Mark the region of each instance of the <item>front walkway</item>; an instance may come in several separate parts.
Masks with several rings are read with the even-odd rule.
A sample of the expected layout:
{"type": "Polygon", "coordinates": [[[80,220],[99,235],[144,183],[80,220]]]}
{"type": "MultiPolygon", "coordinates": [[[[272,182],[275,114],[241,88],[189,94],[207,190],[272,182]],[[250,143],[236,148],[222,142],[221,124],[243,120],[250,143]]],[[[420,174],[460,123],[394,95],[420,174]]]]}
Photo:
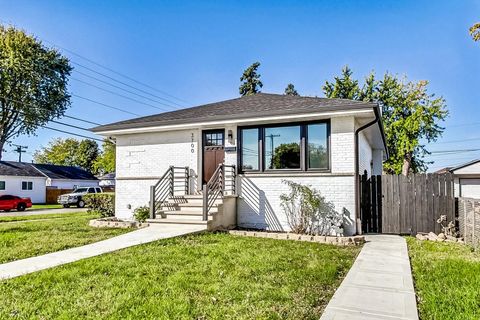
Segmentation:
{"type": "Polygon", "coordinates": [[[198,225],[174,224],[153,224],[148,227],[130,232],[119,236],[87,245],[56,252],[40,256],[14,261],[0,265],[0,279],[7,279],[69,263],[83,259],[92,257],[133,246],[151,242],[162,239],[200,232],[206,230],[206,226],[198,225]]]}
{"type": "Polygon", "coordinates": [[[389,235],[367,235],[365,244],[355,262],[340,286],[335,293],[320,320],[347,319],[351,320],[382,319],[418,319],[415,295],[407,247],[405,239],[399,236],[389,235]]]}

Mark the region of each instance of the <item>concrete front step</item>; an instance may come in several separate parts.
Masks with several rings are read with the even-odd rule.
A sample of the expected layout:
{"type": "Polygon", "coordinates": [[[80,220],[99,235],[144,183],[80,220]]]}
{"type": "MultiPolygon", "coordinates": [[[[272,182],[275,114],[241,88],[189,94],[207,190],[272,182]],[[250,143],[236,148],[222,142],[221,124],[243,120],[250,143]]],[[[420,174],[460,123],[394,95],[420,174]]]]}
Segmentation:
{"type": "MultiPolygon", "coordinates": [[[[163,212],[167,212],[176,213],[174,212],[181,213],[187,213],[185,214],[192,213],[203,213],[203,208],[193,207],[162,207],[160,211],[163,212]]],[[[212,207],[209,211],[209,213],[213,214],[218,212],[218,208],[216,207],[212,207]]]]}
{"type": "Polygon", "coordinates": [[[148,219],[145,221],[149,223],[168,224],[181,224],[202,225],[207,225],[209,224],[211,220],[207,221],[199,220],[187,219],[183,219],[163,218],[157,218],[155,219],[148,219]]]}

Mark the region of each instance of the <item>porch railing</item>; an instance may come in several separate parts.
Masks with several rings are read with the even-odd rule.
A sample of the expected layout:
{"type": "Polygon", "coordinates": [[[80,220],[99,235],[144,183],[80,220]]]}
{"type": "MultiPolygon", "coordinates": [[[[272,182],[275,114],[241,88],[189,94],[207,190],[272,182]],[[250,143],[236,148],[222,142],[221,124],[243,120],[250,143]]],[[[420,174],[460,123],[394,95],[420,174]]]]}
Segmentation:
{"type": "Polygon", "coordinates": [[[156,219],[156,214],[161,208],[163,204],[168,197],[173,197],[176,193],[181,192],[188,196],[190,190],[189,183],[189,167],[180,167],[170,166],[156,184],[150,187],[150,219],[156,219]]]}
{"type": "Polygon", "coordinates": [[[217,199],[224,196],[228,193],[232,195],[236,194],[236,177],[235,166],[231,165],[219,164],[209,181],[203,185],[203,219],[204,221],[208,220],[208,216],[217,199]]]}

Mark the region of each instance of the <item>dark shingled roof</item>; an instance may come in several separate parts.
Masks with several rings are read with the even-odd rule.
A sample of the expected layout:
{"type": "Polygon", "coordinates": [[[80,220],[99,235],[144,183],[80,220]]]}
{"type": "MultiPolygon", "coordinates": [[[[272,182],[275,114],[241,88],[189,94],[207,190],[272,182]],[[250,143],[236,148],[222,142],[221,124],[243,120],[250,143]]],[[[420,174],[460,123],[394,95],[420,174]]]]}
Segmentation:
{"type": "Polygon", "coordinates": [[[304,114],[315,112],[341,111],[346,109],[353,110],[367,109],[376,107],[376,104],[372,103],[342,99],[334,99],[313,97],[291,96],[275,94],[257,93],[257,94],[189,108],[143,117],[128,120],[100,126],[93,128],[92,131],[97,132],[113,130],[159,126],[192,123],[210,121],[215,121],[251,118],[262,116],[304,114]]]}
{"type": "Polygon", "coordinates": [[[0,161],[0,175],[9,176],[15,176],[46,177],[42,173],[37,170],[29,163],[9,161],[0,161]]]}
{"type": "Polygon", "coordinates": [[[97,178],[91,173],[85,170],[78,167],[70,166],[64,166],[48,164],[31,164],[40,171],[46,176],[52,179],[61,179],[84,180],[97,180],[97,178]]]}

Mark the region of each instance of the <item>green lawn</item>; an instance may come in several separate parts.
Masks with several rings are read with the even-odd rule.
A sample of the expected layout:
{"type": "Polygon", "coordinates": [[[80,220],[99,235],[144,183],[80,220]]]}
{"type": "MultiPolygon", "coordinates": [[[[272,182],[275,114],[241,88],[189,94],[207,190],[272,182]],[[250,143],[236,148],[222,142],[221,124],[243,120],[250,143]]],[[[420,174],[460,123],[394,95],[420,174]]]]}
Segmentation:
{"type": "Polygon", "coordinates": [[[414,238],[407,238],[413,273],[418,301],[419,314],[421,319],[456,319],[460,320],[473,319],[480,319],[480,253],[474,253],[468,246],[450,243],[443,243],[424,241],[419,241],[414,238]]]}
{"type": "Polygon", "coordinates": [[[6,281],[0,282],[0,318],[7,318],[13,315],[17,318],[60,319],[237,319],[318,319],[333,293],[352,264],[359,251],[360,247],[339,247],[315,243],[241,237],[218,233],[196,235],[164,240],[119,251],[6,281]]]}
{"type": "Polygon", "coordinates": [[[59,209],[64,207],[60,204],[33,204],[31,208],[27,209],[27,210],[31,211],[32,210],[51,209],[59,209]]]}
{"type": "Polygon", "coordinates": [[[82,212],[83,213],[65,214],[55,214],[47,215],[0,217],[0,263],[11,261],[74,247],[102,240],[129,231],[124,229],[103,229],[93,228],[87,225],[89,220],[98,217],[97,214],[82,212]],[[24,220],[38,220],[28,222],[24,220]]]}

